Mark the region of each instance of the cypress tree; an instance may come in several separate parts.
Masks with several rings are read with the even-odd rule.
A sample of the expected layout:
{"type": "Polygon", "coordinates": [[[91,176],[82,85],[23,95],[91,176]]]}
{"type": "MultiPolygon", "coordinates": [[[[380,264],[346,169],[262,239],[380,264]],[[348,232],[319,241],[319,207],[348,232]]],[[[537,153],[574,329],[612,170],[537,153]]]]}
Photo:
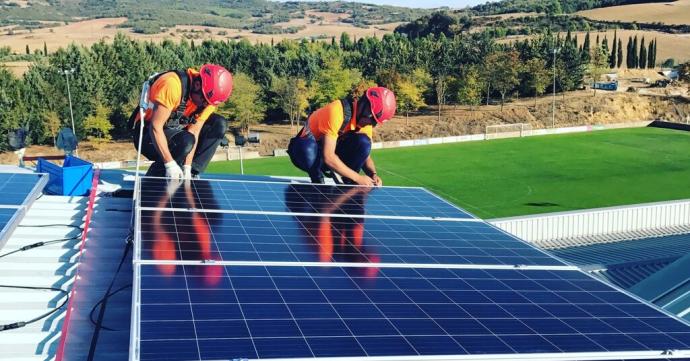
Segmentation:
{"type": "Polygon", "coordinates": [[[638,68],[639,64],[638,50],[639,48],[638,43],[638,38],[639,37],[635,36],[633,41],[633,45],[631,51],[632,57],[633,55],[632,64],[632,68],[638,68]]]}
{"type": "Polygon", "coordinates": [[[25,48],[25,51],[27,55],[30,54],[30,49],[28,43],[25,48]]]}
{"type": "Polygon", "coordinates": [[[640,69],[646,69],[647,61],[647,49],[645,45],[645,41],[644,36],[641,40],[640,50],[639,55],[639,61],[638,65],[640,69]]]}
{"type": "Polygon", "coordinates": [[[614,31],[614,39],[613,39],[611,52],[609,58],[609,64],[611,68],[615,68],[617,64],[617,56],[618,50],[617,45],[617,31],[614,31]]]}
{"type": "Polygon", "coordinates": [[[630,69],[634,68],[633,57],[634,59],[633,52],[632,48],[633,46],[633,42],[632,37],[629,37],[628,43],[627,45],[626,62],[626,66],[629,70],[630,69]]]}
{"type": "Polygon", "coordinates": [[[655,39],[650,42],[650,45],[648,49],[648,54],[647,67],[651,69],[655,68],[656,64],[655,63],[655,58],[657,42],[656,39],[655,39]]]}
{"type": "Polygon", "coordinates": [[[583,62],[588,63],[590,59],[591,50],[590,37],[590,33],[588,32],[587,31],[582,48],[581,56],[583,60],[583,62]]]}
{"type": "Polygon", "coordinates": [[[621,68],[623,61],[623,60],[622,39],[618,39],[618,41],[617,48],[618,46],[617,53],[617,62],[616,64],[618,68],[621,68]]]}
{"type": "Polygon", "coordinates": [[[47,45],[45,41],[44,42],[44,56],[47,56],[48,54],[47,49],[47,45]]]}

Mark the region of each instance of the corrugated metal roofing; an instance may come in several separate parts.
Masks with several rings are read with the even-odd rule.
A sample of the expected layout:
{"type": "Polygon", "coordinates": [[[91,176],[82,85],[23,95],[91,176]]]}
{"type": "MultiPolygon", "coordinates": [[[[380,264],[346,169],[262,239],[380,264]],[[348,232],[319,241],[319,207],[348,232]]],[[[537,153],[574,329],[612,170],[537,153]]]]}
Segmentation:
{"type": "MultiPolygon", "coordinates": [[[[34,203],[3,249],[3,253],[37,242],[63,238],[78,238],[66,242],[46,246],[15,254],[2,259],[0,263],[0,284],[61,287],[66,290],[70,289],[76,269],[76,260],[79,247],[81,230],[71,226],[29,227],[39,225],[56,224],[82,226],[86,205],[86,199],[82,197],[43,196],[34,203]]],[[[61,332],[64,309],[45,319],[16,330],[5,331],[0,337],[0,359],[7,361],[48,360],[53,359],[61,332]]],[[[50,310],[63,302],[65,296],[54,292],[7,289],[0,289],[0,323],[7,323],[30,319],[50,310]]]]}
{"type": "Polygon", "coordinates": [[[653,260],[641,262],[635,262],[611,266],[605,269],[591,271],[592,274],[606,281],[625,289],[629,288],[643,280],[658,272],[673,262],[674,259],[667,259],[665,260],[653,260]]]}
{"type": "Polygon", "coordinates": [[[576,265],[584,266],[587,265],[601,265],[606,266],[634,262],[667,259],[677,259],[689,253],[690,253],[690,234],[681,234],[679,235],[673,235],[629,240],[610,243],[597,244],[549,250],[549,252],[559,257],[576,265]]]}

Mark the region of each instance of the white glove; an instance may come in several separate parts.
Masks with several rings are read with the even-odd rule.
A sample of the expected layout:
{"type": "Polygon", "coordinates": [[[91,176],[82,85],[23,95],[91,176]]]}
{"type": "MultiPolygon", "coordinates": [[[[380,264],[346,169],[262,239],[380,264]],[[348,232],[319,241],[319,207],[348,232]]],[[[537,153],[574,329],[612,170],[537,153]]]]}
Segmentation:
{"type": "Polygon", "coordinates": [[[174,179],[182,179],[184,174],[182,170],[175,160],[165,163],[165,165],[166,177],[174,179]]]}
{"type": "Polygon", "coordinates": [[[192,178],[192,169],[191,165],[185,165],[184,164],[183,169],[184,174],[183,179],[187,180],[191,180],[192,178]]]}

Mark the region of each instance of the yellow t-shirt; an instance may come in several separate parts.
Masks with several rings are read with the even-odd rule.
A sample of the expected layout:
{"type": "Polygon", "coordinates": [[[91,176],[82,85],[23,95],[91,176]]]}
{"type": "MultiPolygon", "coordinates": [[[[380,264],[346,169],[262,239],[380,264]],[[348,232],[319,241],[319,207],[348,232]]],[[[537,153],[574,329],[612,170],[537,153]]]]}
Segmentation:
{"type": "MultiPolygon", "coordinates": [[[[154,82],[149,91],[149,101],[163,106],[173,111],[179,107],[182,99],[182,84],[180,79],[175,72],[169,72],[162,75],[154,82]]],[[[209,116],[215,112],[218,107],[209,105],[200,113],[196,117],[197,122],[203,122],[207,120],[209,116]]],[[[185,108],[184,116],[190,116],[198,109],[190,97],[185,108]]],[[[191,68],[187,70],[187,75],[191,78],[198,75],[198,71],[191,68]]],[[[148,109],[145,116],[145,121],[150,121],[152,116],[152,110],[148,109]]]]}
{"type": "MultiPolygon", "coordinates": [[[[344,121],[344,110],[340,100],[336,100],[313,112],[310,116],[308,121],[311,132],[317,141],[322,140],[324,136],[334,139],[338,138],[340,130],[344,121]]],[[[345,133],[354,131],[358,133],[365,134],[373,141],[373,127],[369,125],[358,129],[355,114],[357,106],[356,100],[353,105],[353,114],[349,122],[350,124],[342,131],[345,133]]]]}

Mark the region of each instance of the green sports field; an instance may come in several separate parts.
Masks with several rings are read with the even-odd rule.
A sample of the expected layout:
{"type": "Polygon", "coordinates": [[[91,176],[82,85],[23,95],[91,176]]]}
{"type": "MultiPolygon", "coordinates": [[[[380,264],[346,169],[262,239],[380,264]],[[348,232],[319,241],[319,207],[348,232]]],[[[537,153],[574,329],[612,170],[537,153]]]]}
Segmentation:
{"type": "MultiPolygon", "coordinates": [[[[423,186],[483,218],[492,218],[679,199],[690,198],[690,133],[656,128],[634,128],[565,135],[545,136],[379,150],[373,152],[378,171],[386,185],[423,186]]],[[[268,158],[245,161],[245,171],[249,174],[282,175],[306,175],[292,166],[288,158],[268,158]]],[[[213,163],[209,168],[210,173],[239,173],[239,161],[213,163]]]]}

